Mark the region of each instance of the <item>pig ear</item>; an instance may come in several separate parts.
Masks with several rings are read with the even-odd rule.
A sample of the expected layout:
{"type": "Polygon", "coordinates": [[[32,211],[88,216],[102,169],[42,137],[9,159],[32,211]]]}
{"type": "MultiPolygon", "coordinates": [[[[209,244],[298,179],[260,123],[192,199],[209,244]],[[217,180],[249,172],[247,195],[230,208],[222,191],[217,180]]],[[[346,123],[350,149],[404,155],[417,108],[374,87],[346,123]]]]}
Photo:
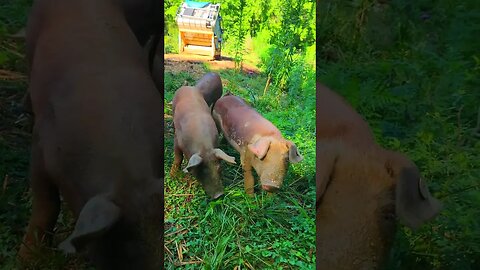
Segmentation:
{"type": "Polygon", "coordinates": [[[256,155],[259,159],[263,159],[267,153],[270,146],[271,141],[270,138],[263,137],[259,139],[254,143],[248,145],[249,150],[256,155]]]}
{"type": "Polygon", "coordinates": [[[214,153],[217,158],[222,159],[227,162],[234,164],[236,164],[235,159],[235,157],[230,156],[225,153],[225,152],[218,148],[216,148],[215,150],[214,148],[214,153]]]}
{"type": "Polygon", "coordinates": [[[394,166],[390,166],[387,161],[386,167],[387,171],[396,181],[396,203],[396,214],[404,224],[413,229],[416,229],[424,223],[437,215],[442,207],[441,203],[430,194],[428,188],[422,180],[419,172],[417,166],[408,166],[396,168],[394,166]]]}
{"type": "Polygon", "coordinates": [[[303,160],[303,157],[299,152],[296,146],[293,142],[289,141],[287,141],[287,145],[289,146],[289,161],[292,163],[297,163],[303,160]]]}
{"type": "Polygon", "coordinates": [[[72,234],[64,241],[59,246],[59,248],[66,253],[74,253],[84,248],[88,243],[106,233],[119,219],[121,215],[121,209],[104,195],[97,195],[89,200],[84,206],[81,211],[72,234]]]}
{"type": "Polygon", "coordinates": [[[194,153],[190,158],[186,168],[185,168],[182,170],[186,173],[188,173],[190,168],[197,166],[201,163],[203,159],[202,158],[199,154],[200,153],[194,153]]]}

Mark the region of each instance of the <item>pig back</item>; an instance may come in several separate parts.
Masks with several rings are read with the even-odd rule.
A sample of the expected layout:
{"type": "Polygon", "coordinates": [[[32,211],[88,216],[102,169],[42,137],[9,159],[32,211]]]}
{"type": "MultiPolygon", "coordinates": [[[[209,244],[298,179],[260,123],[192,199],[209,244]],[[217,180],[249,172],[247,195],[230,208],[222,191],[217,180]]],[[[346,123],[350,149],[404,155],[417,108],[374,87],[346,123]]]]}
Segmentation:
{"type": "Polygon", "coordinates": [[[232,95],[226,95],[219,99],[215,104],[213,112],[213,116],[217,123],[221,128],[225,135],[235,142],[240,146],[246,145],[252,141],[252,139],[265,136],[269,136],[278,138],[282,138],[280,131],[269,121],[262,116],[239,97],[232,95]]]}
{"type": "Polygon", "coordinates": [[[374,136],[365,120],[340,96],[321,84],[317,83],[317,90],[319,93],[319,97],[317,101],[317,139],[333,139],[341,140],[348,144],[360,147],[364,146],[369,147],[375,144],[374,136]]]}
{"type": "Polygon", "coordinates": [[[176,93],[172,102],[173,110],[173,118],[175,131],[175,135],[182,149],[187,152],[187,156],[188,156],[203,149],[213,149],[216,145],[218,137],[218,131],[209,109],[205,101],[199,91],[195,87],[183,86],[176,93]]]}
{"type": "Polygon", "coordinates": [[[183,86],[177,90],[172,101],[172,107],[174,118],[175,118],[176,113],[179,117],[189,113],[209,113],[209,109],[207,104],[202,95],[196,87],[187,86],[183,86]]]}
{"type": "Polygon", "coordinates": [[[195,86],[200,92],[203,96],[206,102],[209,107],[217,101],[222,95],[223,91],[222,82],[220,76],[216,73],[210,72],[205,75],[199,80],[195,86]]]}

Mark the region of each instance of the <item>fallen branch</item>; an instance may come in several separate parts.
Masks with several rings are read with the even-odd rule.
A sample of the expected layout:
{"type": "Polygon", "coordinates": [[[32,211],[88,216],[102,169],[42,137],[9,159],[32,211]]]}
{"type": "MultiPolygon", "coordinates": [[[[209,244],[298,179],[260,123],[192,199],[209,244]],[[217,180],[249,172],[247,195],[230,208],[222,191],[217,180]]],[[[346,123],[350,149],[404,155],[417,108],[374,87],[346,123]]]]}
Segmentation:
{"type": "Polygon", "coordinates": [[[182,233],[180,232],[184,232],[185,233],[189,230],[185,229],[183,229],[178,231],[177,231],[164,235],[165,238],[167,238],[175,234],[177,234],[179,233],[184,234],[182,233]]]}
{"type": "Polygon", "coordinates": [[[175,266],[180,266],[192,264],[198,264],[204,262],[202,261],[190,261],[188,262],[179,262],[175,263],[175,266]]]}
{"type": "Polygon", "coordinates": [[[193,196],[196,194],[165,194],[165,196],[175,196],[173,197],[178,196],[193,196]]]}
{"type": "Polygon", "coordinates": [[[178,242],[175,242],[177,250],[177,254],[180,261],[181,263],[183,260],[183,254],[181,246],[178,245],[178,242]]]}
{"type": "Polygon", "coordinates": [[[170,251],[166,245],[164,245],[164,249],[166,252],[170,254],[170,256],[174,257],[173,256],[173,253],[170,251]]]}

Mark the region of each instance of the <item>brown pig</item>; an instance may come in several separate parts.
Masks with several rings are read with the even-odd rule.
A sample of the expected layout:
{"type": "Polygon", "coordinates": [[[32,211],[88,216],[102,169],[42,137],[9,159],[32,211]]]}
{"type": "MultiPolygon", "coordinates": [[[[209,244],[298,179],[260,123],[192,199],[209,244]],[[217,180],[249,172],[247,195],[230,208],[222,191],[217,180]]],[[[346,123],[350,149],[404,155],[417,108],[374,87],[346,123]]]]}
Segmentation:
{"type": "Polygon", "coordinates": [[[223,88],[221,79],[218,74],[213,72],[209,72],[200,79],[195,86],[199,90],[203,96],[208,106],[212,107],[215,102],[222,96],[223,92],[223,88]]]}
{"type": "MultiPolygon", "coordinates": [[[[161,57],[158,44],[161,35],[163,35],[163,19],[161,13],[162,6],[160,1],[156,0],[120,0],[119,5],[122,10],[128,25],[133,32],[138,42],[145,49],[144,62],[148,64],[151,71],[154,77],[158,90],[163,83],[158,82],[163,74],[159,69],[161,65],[160,60],[155,58],[161,57]],[[149,38],[151,38],[149,43],[149,38]]],[[[33,36],[37,35],[38,31],[37,26],[33,25],[27,28],[23,28],[14,35],[17,38],[25,38],[26,35],[33,36]]],[[[35,50],[35,44],[31,42],[31,37],[26,43],[26,47],[27,63],[31,66],[35,50]]],[[[27,89],[22,101],[23,108],[28,114],[33,114],[30,95],[27,89]]],[[[65,28],[65,32],[70,31],[65,28]]]]}
{"type": "Polygon", "coordinates": [[[368,125],[359,114],[344,101],[341,97],[318,83],[317,88],[317,167],[317,207],[316,211],[317,237],[317,262],[319,267],[326,270],[369,269],[381,269],[385,262],[392,244],[395,232],[395,217],[399,217],[405,224],[412,228],[417,228],[423,223],[437,215],[441,208],[440,202],[432,197],[415,164],[403,154],[385,149],[377,144],[368,125]]]}
{"type": "Polygon", "coordinates": [[[25,236],[18,255],[23,262],[30,262],[34,257],[32,251],[48,240],[55,226],[60,209],[61,196],[73,213],[76,221],[74,232],[58,247],[68,253],[86,251],[88,257],[98,269],[160,269],[163,249],[162,245],[163,179],[163,141],[162,96],[156,88],[142,57],[142,49],[127,23],[118,0],[89,0],[77,1],[35,0],[28,20],[27,43],[33,52],[28,85],[35,117],[30,168],[32,196],[32,213],[25,236]]]}
{"type": "Polygon", "coordinates": [[[195,87],[183,86],[176,92],[172,103],[173,109],[173,116],[175,132],[174,141],[174,161],[171,170],[172,175],[176,173],[183,160],[184,154],[188,161],[188,165],[184,168],[184,172],[190,172],[200,181],[207,195],[214,199],[216,199],[223,195],[224,190],[221,177],[219,159],[235,164],[235,158],[228,155],[218,148],[216,148],[218,143],[218,131],[209,109],[201,93],[195,87]]]}
{"type": "Polygon", "coordinates": [[[215,104],[212,115],[218,125],[221,129],[229,143],[240,153],[242,167],[244,172],[245,186],[245,190],[247,194],[254,194],[254,180],[252,172],[252,166],[259,176],[262,188],[270,193],[276,191],[282,186],[283,181],[288,169],[289,162],[294,163],[300,162],[303,158],[300,154],[295,144],[288,140],[284,139],[280,131],[269,121],[263,117],[251,107],[241,98],[230,94],[227,94],[218,100],[215,104]]]}

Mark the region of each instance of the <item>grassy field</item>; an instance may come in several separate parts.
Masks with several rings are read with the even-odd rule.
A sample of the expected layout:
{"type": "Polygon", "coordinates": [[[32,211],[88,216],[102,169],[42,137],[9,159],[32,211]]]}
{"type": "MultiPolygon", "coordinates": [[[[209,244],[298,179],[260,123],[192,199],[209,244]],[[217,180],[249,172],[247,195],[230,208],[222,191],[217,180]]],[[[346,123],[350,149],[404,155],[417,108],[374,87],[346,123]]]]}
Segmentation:
{"type": "Polygon", "coordinates": [[[400,225],[388,269],[480,269],[480,139],[478,123],[480,100],[480,1],[461,1],[463,2],[445,0],[437,1],[342,1],[320,1],[317,22],[317,75],[319,80],[344,96],[367,119],[380,143],[385,146],[408,154],[420,168],[433,194],[443,202],[445,208],[436,219],[414,232],[400,225]]]}
{"type": "MultiPolygon", "coordinates": [[[[173,179],[167,175],[165,182],[165,257],[167,269],[173,269],[181,265],[189,269],[315,269],[315,231],[314,218],[315,182],[314,178],[315,166],[315,99],[306,99],[307,94],[314,97],[314,88],[305,89],[303,99],[294,99],[270,90],[263,96],[263,92],[267,78],[261,74],[238,73],[227,69],[218,71],[224,83],[224,92],[229,91],[244,98],[282,131],[285,137],[294,141],[305,158],[302,162],[291,166],[282,192],[275,196],[268,196],[258,189],[254,198],[246,197],[243,188],[243,175],[240,165],[222,164],[226,196],[220,201],[208,202],[203,190],[197,181],[185,175],[173,179]]],[[[183,63],[167,62],[165,73],[165,112],[166,116],[165,145],[165,172],[169,171],[173,158],[173,125],[171,117],[171,106],[167,104],[172,100],[175,91],[184,83],[192,85],[210,69],[208,64],[187,64],[188,68],[178,69],[183,63]]],[[[220,148],[239,161],[239,154],[225,142],[221,142],[220,148]]]]}

